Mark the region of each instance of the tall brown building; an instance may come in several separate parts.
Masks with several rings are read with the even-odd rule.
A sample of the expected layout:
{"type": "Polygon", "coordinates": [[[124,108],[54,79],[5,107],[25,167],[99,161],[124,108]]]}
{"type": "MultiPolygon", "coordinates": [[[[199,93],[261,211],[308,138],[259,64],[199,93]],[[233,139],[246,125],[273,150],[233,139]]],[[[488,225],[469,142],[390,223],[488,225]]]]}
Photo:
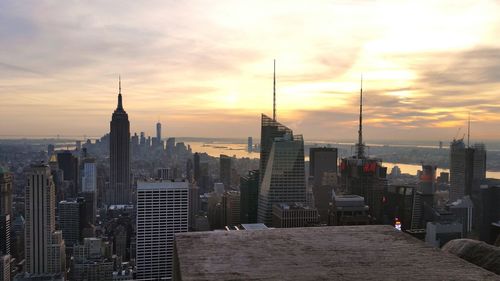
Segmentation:
{"type": "Polygon", "coordinates": [[[106,200],[108,205],[117,204],[127,204],[131,202],[130,173],[130,124],[128,119],[128,115],[123,108],[121,90],[121,82],[120,80],[119,88],[118,103],[117,107],[112,116],[112,119],[110,123],[110,182],[106,200]]]}

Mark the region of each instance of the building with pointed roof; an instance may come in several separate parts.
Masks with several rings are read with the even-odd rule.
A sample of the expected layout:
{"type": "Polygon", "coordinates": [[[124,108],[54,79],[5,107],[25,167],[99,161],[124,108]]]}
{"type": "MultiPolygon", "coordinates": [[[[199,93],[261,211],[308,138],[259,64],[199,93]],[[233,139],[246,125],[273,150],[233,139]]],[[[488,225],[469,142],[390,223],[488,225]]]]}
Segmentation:
{"type": "Polygon", "coordinates": [[[127,114],[123,107],[121,89],[121,78],[119,84],[118,104],[112,116],[112,119],[110,123],[110,179],[109,188],[106,194],[106,203],[109,205],[126,204],[130,203],[131,199],[130,174],[130,125],[127,114]]]}

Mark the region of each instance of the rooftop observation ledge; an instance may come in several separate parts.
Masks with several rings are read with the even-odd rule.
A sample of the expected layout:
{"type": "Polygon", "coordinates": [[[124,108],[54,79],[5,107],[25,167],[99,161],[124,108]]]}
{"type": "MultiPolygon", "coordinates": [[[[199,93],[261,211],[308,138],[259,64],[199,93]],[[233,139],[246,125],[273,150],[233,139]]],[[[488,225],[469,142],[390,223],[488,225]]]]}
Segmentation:
{"type": "Polygon", "coordinates": [[[346,226],[298,228],[216,232],[203,232],[183,233],[176,236],[174,260],[174,280],[188,281],[193,280],[428,280],[500,280],[500,276],[443,251],[431,247],[407,234],[396,230],[390,226],[346,226]]]}

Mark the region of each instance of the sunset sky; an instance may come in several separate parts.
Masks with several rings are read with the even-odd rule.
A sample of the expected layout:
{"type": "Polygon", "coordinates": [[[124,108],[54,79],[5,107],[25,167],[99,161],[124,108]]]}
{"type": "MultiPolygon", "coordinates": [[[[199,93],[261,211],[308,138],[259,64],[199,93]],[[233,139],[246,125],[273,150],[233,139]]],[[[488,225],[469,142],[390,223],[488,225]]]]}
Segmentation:
{"type": "Polygon", "coordinates": [[[290,1],[35,1],[1,0],[0,7],[0,136],[36,136],[75,135],[99,136],[108,132],[111,115],[116,106],[118,75],[121,75],[124,106],[129,115],[132,133],[142,131],[153,135],[155,122],[160,118],[166,136],[233,137],[259,136],[260,113],[272,115],[272,91],[273,59],[277,59],[277,88],[278,120],[304,135],[305,139],[355,140],[357,127],[357,108],[361,73],[364,78],[365,108],[365,139],[370,140],[451,140],[460,126],[465,133],[467,112],[471,111],[473,140],[500,140],[500,1],[290,1]]]}

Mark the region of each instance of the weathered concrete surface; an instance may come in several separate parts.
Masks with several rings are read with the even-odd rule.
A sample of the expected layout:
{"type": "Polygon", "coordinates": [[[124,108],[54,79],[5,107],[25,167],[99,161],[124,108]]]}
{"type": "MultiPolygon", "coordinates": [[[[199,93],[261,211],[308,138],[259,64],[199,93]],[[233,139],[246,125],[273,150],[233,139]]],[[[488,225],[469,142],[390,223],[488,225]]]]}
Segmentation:
{"type": "Polygon", "coordinates": [[[500,280],[495,274],[450,254],[426,245],[422,242],[389,226],[346,226],[338,227],[275,229],[247,231],[182,233],[176,236],[175,270],[178,280],[194,280],[500,280]]]}
{"type": "Polygon", "coordinates": [[[467,261],[500,275],[500,248],[480,241],[468,239],[456,239],[449,242],[443,246],[442,250],[448,252],[457,256],[467,261]]]}

